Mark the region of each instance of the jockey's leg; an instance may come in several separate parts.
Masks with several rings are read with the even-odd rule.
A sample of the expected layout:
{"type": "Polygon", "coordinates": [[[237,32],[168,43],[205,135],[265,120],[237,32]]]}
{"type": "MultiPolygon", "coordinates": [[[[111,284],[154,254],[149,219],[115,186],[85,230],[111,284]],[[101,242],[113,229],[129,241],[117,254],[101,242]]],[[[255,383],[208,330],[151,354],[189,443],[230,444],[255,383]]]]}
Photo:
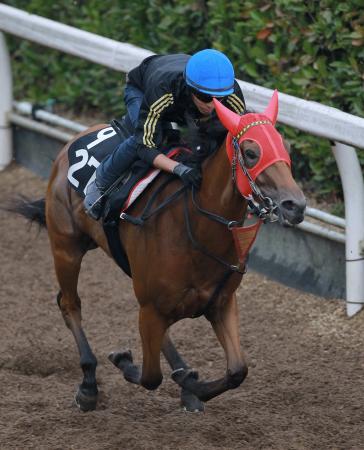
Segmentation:
{"type": "Polygon", "coordinates": [[[137,148],[137,143],[135,137],[131,136],[119,145],[118,145],[114,151],[103,160],[96,170],[96,179],[97,185],[105,191],[107,189],[127,170],[138,157],[136,152],[137,148]]]}
{"type": "MultiPolygon", "coordinates": [[[[116,149],[102,161],[96,172],[96,178],[94,182],[89,185],[87,191],[84,203],[87,214],[96,220],[100,219],[103,207],[103,202],[100,198],[105,192],[132,164],[137,158],[136,149],[137,145],[133,135],[117,146],[116,149]]],[[[127,108],[127,117],[133,128],[135,129],[138,120],[140,108],[143,97],[143,92],[131,84],[127,84],[125,88],[124,101],[127,108]]]]}
{"type": "Polygon", "coordinates": [[[132,164],[137,158],[137,144],[133,135],[123,142],[109,155],[103,160],[96,170],[96,179],[88,187],[84,202],[85,210],[88,215],[96,220],[100,219],[103,207],[103,198],[102,196],[106,191],[132,164]]]}
{"type": "Polygon", "coordinates": [[[135,129],[138,121],[140,108],[144,94],[141,90],[130,84],[127,84],[125,88],[124,97],[124,102],[126,106],[127,110],[127,116],[133,128],[135,129]]]}

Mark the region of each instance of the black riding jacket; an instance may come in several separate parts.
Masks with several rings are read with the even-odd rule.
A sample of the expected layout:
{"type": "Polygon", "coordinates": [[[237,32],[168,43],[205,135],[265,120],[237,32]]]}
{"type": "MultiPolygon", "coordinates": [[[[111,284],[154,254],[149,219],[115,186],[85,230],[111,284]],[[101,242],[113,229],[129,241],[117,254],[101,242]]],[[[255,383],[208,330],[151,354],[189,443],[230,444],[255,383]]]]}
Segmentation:
{"type": "MultiPolygon", "coordinates": [[[[140,110],[138,123],[134,135],[138,145],[138,153],[139,157],[151,164],[155,158],[160,152],[159,148],[162,142],[162,122],[175,122],[180,125],[186,125],[192,121],[195,126],[199,126],[200,120],[203,116],[194,104],[191,96],[191,92],[184,79],[183,73],[190,55],[182,54],[162,55],[154,55],[147,58],[138,66],[128,73],[128,82],[141,90],[144,94],[140,110]]],[[[234,93],[224,98],[223,103],[226,107],[239,114],[243,114],[245,110],[245,100],[238,84],[235,80],[234,93]]],[[[215,110],[213,114],[216,120],[215,110]]]]}

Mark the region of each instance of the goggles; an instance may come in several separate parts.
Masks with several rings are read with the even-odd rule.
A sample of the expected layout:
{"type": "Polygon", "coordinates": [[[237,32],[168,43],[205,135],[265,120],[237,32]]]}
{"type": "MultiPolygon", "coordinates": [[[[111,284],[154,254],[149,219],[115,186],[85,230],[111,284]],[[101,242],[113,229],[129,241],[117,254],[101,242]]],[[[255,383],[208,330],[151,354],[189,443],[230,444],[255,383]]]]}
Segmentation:
{"type": "Polygon", "coordinates": [[[220,101],[224,99],[225,97],[226,96],[219,97],[221,96],[215,96],[217,95],[212,96],[208,94],[201,92],[195,89],[191,89],[191,92],[196,98],[204,103],[209,103],[213,101],[213,98],[216,98],[220,100],[220,101]]]}

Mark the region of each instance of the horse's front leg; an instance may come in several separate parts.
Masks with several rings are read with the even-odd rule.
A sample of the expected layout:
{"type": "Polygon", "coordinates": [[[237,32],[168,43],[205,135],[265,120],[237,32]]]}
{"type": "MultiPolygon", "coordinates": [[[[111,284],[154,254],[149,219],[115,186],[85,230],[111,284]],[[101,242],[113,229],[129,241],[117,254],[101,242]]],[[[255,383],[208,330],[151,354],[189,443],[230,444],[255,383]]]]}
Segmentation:
{"type": "Polygon", "coordinates": [[[247,374],[248,370],[241,351],[240,346],[238,328],[238,313],[236,297],[234,293],[230,299],[221,305],[216,306],[209,314],[208,318],[210,321],[218,339],[224,349],[227,361],[227,371],[224,377],[215,381],[207,382],[198,381],[198,378],[195,372],[182,368],[174,371],[172,377],[181,387],[188,390],[198,397],[202,401],[207,401],[217,396],[230,389],[237,388],[243,381],[247,374]]]}
{"type": "Polygon", "coordinates": [[[141,385],[149,390],[155,390],[161,383],[163,378],[160,365],[160,355],[163,339],[168,326],[166,321],[155,309],[152,305],[142,306],[139,313],[139,329],[142,343],[143,357],[143,364],[141,373],[137,365],[133,365],[133,359],[130,351],[124,352],[111,353],[109,356],[110,361],[122,371],[125,379],[130,382],[141,385]]]}
{"type": "MultiPolygon", "coordinates": [[[[189,370],[189,367],[180,355],[174,345],[169,336],[168,331],[164,338],[162,348],[162,352],[169,364],[173,371],[180,369],[189,370]]],[[[197,412],[204,411],[204,404],[191,392],[187,390],[182,387],[181,392],[181,404],[183,408],[187,411],[192,412],[197,412]]]]}

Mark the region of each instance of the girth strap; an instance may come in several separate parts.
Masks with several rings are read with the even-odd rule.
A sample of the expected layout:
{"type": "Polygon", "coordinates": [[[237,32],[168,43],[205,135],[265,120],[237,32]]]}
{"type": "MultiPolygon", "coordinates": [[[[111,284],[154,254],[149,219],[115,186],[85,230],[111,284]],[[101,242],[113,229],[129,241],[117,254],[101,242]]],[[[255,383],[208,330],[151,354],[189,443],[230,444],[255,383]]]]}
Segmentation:
{"type": "MultiPolygon", "coordinates": [[[[120,268],[130,277],[132,278],[130,266],[127,255],[121,243],[118,229],[120,221],[118,218],[117,220],[103,221],[103,227],[108,243],[111,254],[120,268]]],[[[186,188],[184,186],[175,192],[153,210],[151,211],[152,206],[158,195],[171,181],[175,180],[175,176],[171,176],[160,185],[152,195],[146,204],[142,214],[140,217],[134,217],[124,213],[121,214],[120,218],[126,220],[134,225],[142,226],[147,219],[160,211],[181,195],[186,188]]]]}
{"type": "Polygon", "coordinates": [[[132,277],[131,272],[129,261],[125,251],[121,243],[119,233],[119,220],[113,220],[111,221],[103,222],[103,227],[108,243],[110,251],[113,257],[120,268],[130,277],[132,277]]]}

